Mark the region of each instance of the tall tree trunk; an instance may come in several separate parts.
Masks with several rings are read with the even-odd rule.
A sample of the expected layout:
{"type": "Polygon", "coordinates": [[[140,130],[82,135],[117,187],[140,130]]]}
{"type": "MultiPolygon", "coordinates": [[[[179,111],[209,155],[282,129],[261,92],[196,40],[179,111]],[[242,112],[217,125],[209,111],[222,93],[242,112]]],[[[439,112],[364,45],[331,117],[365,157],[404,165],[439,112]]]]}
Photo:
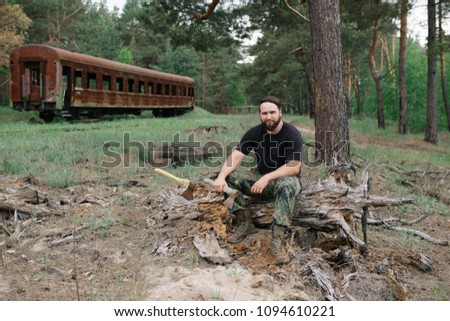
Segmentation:
{"type": "Polygon", "coordinates": [[[315,125],[316,153],[316,159],[321,162],[325,162],[327,166],[350,166],[350,152],[348,122],[346,102],[344,91],[342,48],[340,30],[340,22],[339,1],[333,0],[308,0],[312,41],[313,79],[314,96],[316,109],[315,125]]]}
{"type": "MultiPolygon", "coordinates": [[[[390,84],[392,95],[392,108],[395,109],[395,101],[397,101],[397,96],[396,83],[397,79],[395,73],[395,68],[393,65],[393,63],[395,55],[394,56],[393,54],[391,59],[391,54],[388,47],[387,34],[388,33],[383,33],[381,38],[381,42],[382,46],[381,49],[383,53],[387,63],[388,69],[390,76],[391,86],[390,84]]],[[[395,49],[394,42],[391,42],[392,46],[392,51],[395,49]]]]}
{"type": "Polygon", "coordinates": [[[426,124],[425,141],[436,145],[438,141],[437,132],[437,61],[436,20],[436,0],[428,0],[428,76],[427,74],[428,82],[427,87],[428,91],[427,96],[427,111],[426,124]]]}
{"type": "Polygon", "coordinates": [[[439,34],[440,56],[440,61],[441,81],[441,85],[444,104],[444,108],[446,112],[448,128],[450,132],[450,104],[448,96],[447,88],[446,73],[445,59],[444,40],[445,34],[442,25],[443,18],[442,5],[442,1],[440,1],[438,5],[439,11],[439,34]]]}
{"type": "Polygon", "coordinates": [[[347,108],[348,117],[350,118],[352,117],[351,98],[352,79],[351,75],[352,61],[350,56],[346,56],[344,60],[344,75],[345,93],[347,108]]]}
{"type": "Polygon", "coordinates": [[[355,75],[352,84],[354,89],[357,106],[356,110],[356,114],[359,115],[361,114],[361,100],[360,83],[360,79],[358,75],[355,75]]]}
{"type": "Polygon", "coordinates": [[[377,69],[376,64],[375,56],[377,43],[378,43],[379,33],[377,29],[379,24],[379,16],[374,23],[374,32],[372,40],[372,44],[369,50],[368,61],[369,59],[369,64],[372,76],[375,82],[376,87],[377,103],[378,127],[379,128],[385,129],[384,108],[383,101],[382,78],[377,69]]]}
{"type": "Polygon", "coordinates": [[[400,97],[399,101],[400,107],[399,119],[398,132],[401,134],[407,134],[408,130],[407,105],[407,26],[408,4],[408,0],[401,0],[401,16],[400,39],[399,68],[398,72],[399,82],[400,97]]]}
{"type": "Polygon", "coordinates": [[[303,43],[301,43],[301,47],[296,51],[298,53],[300,60],[300,62],[303,68],[305,81],[307,85],[308,100],[309,106],[309,117],[314,120],[315,114],[315,105],[313,87],[311,80],[311,76],[309,72],[308,65],[309,62],[306,60],[305,56],[303,43]]]}
{"type": "Polygon", "coordinates": [[[202,90],[202,108],[205,109],[205,103],[206,79],[206,53],[203,53],[202,56],[202,86],[201,84],[202,90]]]}

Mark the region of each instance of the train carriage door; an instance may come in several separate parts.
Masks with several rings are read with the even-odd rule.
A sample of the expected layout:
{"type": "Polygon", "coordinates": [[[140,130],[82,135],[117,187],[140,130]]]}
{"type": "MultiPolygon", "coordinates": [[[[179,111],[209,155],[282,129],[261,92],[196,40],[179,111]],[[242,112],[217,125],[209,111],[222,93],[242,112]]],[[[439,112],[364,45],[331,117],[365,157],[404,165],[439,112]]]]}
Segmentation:
{"type": "Polygon", "coordinates": [[[62,79],[63,80],[62,85],[63,105],[64,108],[69,108],[71,107],[72,95],[73,82],[72,81],[72,70],[70,66],[63,66],[63,70],[62,79]]]}
{"type": "Polygon", "coordinates": [[[41,89],[42,81],[41,62],[24,62],[24,70],[22,76],[22,95],[25,100],[32,101],[40,101],[41,99],[42,87],[41,89]]]}

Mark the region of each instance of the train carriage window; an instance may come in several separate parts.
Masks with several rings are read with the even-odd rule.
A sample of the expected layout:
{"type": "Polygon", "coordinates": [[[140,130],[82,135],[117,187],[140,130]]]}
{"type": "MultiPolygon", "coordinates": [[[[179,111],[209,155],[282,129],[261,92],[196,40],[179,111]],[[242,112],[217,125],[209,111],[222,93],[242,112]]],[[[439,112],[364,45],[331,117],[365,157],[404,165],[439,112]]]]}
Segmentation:
{"type": "Polygon", "coordinates": [[[177,86],[176,85],[172,85],[172,96],[176,96],[177,94],[177,86]]]}
{"type": "Polygon", "coordinates": [[[105,75],[103,75],[103,90],[107,90],[110,91],[111,89],[111,76],[105,75]]]}
{"type": "Polygon", "coordinates": [[[134,80],[132,79],[128,79],[128,92],[133,93],[134,91],[134,80]]]}
{"type": "Polygon", "coordinates": [[[148,92],[150,95],[154,93],[154,83],[152,82],[148,82],[148,92]]]}
{"type": "Polygon", "coordinates": [[[156,94],[158,95],[162,95],[162,85],[161,83],[157,83],[157,90],[156,94]]]}
{"type": "Polygon", "coordinates": [[[116,80],[116,91],[123,92],[123,87],[124,89],[123,85],[124,79],[121,77],[117,77],[116,80]]]}
{"type": "Polygon", "coordinates": [[[30,64],[30,76],[31,84],[34,86],[39,86],[40,84],[40,65],[38,64],[30,64]]]}
{"type": "Polygon", "coordinates": [[[88,72],[88,89],[96,89],[97,81],[97,75],[94,73],[92,73],[88,72]]]}
{"type": "Polygon", "coordinates": [[[164,94],[166,95],[170,95],[170,85],[169,84],[165,84],[165,89],[164,94]]]}
{"type": "Polygon", "coordinates": [[[75,87],[78,88],[82,88],[82,71],[80,70],[75,70],[75,87]]]}
{"type": "Polygon", "coordinates": [[[138,93],[143,94],[145,93],[145,82],[143,81],[139,81],[138,93]]]}

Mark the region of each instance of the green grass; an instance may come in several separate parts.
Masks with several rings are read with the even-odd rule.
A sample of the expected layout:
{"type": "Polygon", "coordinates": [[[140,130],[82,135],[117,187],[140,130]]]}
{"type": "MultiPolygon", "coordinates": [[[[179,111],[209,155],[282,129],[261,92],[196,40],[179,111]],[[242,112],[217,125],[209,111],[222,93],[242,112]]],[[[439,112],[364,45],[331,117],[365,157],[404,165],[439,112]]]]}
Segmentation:
{"type": "MultiPolygon", "coordinates": [[[[151,145],[158,147],[165,142],[171,142],[177,138],[181,143],[194,139],[203,147],[209,141],[218,141],[226,154],[225,146],[235,146],[246,129],[258,124],[259,120],[256,114],[224,115],[214,115],[200,108],[179,117],[163,118],[138,117],[134,118],[113,118],[106,121],[94,123],[73,123],[64,122],[45,124],[28,123],[26,119],[36,114],[19,112],[6,108],[0,108],[0,170],[13,175],[33,175],[50,186],[60,188],[89,181],[96,181],[100,183],[119,183],[143,177],[149,186],[149,191],[158,190],[163,185],[175,184],[162,177],[153,174],[152,169],[146,162],[151,145]],[[224,126],[225,130],[205,133],[193,133],[200,126],[224,126]],[[114,167],[104,166],[116,160],[122,161],[114,167]],[[126,138],[130,143],[127,149],[126,138]],[[110,145],[116,144],[117,149],[110,145]]],[[[440,141],[438,147],[430,151],[399,150],[391,146],[369,145],[356,145],[351,148],[353,153],[371,162],[381,164],[407,164],[400,166],[427,164],[450,167],[450,134],[440,132],[440,141]]],[[[393,125],[385,130],[378,130],[374,119],[350,120],[350,132],[383,140],[392,139],[424,145],[421,135],[398,136],[393,125]]],[[[198,166],[168,167],[169,171],[178,176],[198,180],[219,170],[225,156],[210,160],[209,166],[202,162],[198,166]]],[[[312,128],[314,122],[307,117],[284,115],[284,119],[297,125],[312,128]]],[[[310,141],[314,138],[303,133],[304,141],[310,141]]],[[[318,168],[309,170],[324,172],[318,168]]]]}
{"type": "Polygon", "coordinates": [[[36,121],[38,118],[38,112],[23,112],[15,110],[11,108],[5,107],[1,107],[0,105],[0,127],[4,124],[19,122],[23,122],[36,121]]]}

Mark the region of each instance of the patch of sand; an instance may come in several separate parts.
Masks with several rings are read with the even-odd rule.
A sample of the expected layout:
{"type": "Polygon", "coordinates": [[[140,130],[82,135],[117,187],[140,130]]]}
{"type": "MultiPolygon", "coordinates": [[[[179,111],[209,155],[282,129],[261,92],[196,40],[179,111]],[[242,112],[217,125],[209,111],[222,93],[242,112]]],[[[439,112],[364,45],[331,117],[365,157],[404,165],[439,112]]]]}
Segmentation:
{"type": "Polygon", "coordinates": [[[178,300],[182,301],[189,300],[223,300],[227,301],[274,300],[281,300],[294,297],[298,300],[308,300],[307,295],[286,286],[282,287],[274,280],[272,276],[265,274],[253,274],[236,262],[228,266],[217,266],[203,269],[197,268],[191,270],[184,267],[176,267],[170,266],[165,269],[157,271],[150,270],[146,271],[148,283],[152,285],[145,300],[178,300]]]}

